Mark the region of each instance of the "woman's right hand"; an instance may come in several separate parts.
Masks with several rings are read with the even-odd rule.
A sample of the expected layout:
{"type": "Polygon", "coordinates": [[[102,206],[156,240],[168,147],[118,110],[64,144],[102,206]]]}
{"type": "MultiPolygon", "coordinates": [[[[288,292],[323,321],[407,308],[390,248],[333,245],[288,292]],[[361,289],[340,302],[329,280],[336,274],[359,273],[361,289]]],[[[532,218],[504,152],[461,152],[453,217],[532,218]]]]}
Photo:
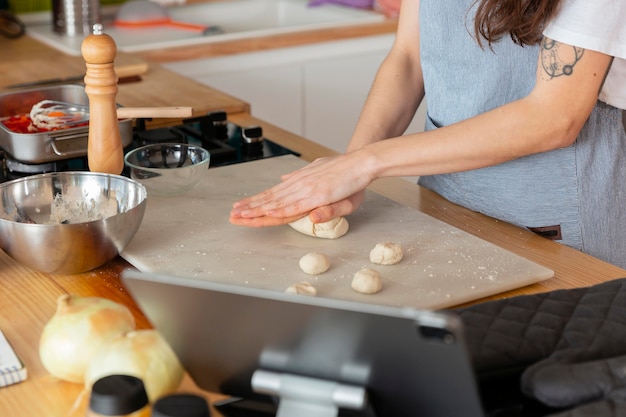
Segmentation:
{"type": "Polygon", "coordinates": [[[331,220],[335,218],[348,215],[355,211],[365,199],[365,191],[360,191],[355,194],[341,201],[328,205],[316,208],[309,213],[309,217],[313,223],[323,223],[331,220]]]}
{"type": "Polygon", "coordinates": [[[364,197],[363,191],[375,177],[366,167],[375,163],[364,163],[364,156],[358,151],[354,153],[319,159],[303,168],[283,176],[280,183],[255,195],[242,199],[234,204],[230,214],[230,222],[234,224],[256,227],[285,224],[309,214],[314,223],[324,222],[336,217],[349,214],[360,205],[364,197]]]}
{"type": "MultiPolygon", "coordinates": [[[[331,220],[335,218],[348,215],[357,209],[364,200],[365,196],[365,192],[361,191],[347,198],[334,203],[316,208],[307,214],[313,223],[323,223],[331,220]]],[[[278,217],[262,216],[251,218],[245,218],[233,213],[232,212],[229,220],[232,224],[250,227],[260,227],[275,226],[287,224],[297,220],[304,216],[298,215],[290,217],[278,217]]]]}

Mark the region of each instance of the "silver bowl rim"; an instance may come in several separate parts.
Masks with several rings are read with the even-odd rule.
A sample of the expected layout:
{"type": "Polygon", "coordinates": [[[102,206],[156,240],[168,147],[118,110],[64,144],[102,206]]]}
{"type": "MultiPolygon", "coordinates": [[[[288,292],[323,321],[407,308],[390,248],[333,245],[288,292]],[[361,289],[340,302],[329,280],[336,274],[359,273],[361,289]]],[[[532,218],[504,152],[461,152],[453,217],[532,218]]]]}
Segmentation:
{"type": "MultiPolygon", "coordinates": [[[[122,215],[138,208],[146,203],[148,195],[146,187],[140,182],[134,179],[122,175],[98,172],[86,171],[60,171],[29,175],[28,176],[7,181],[0,183],[0,190],[18,183],[48,178],[51,177],[76,176],[87,177],[87,176],[108,177],[127,182],[132,184],[141,191],[141,200],[134,206],[125,211],[117,214],[122,215]]],[[[21,223],[0,217],[0,222],[17,223],[26,227],[58,227],[58,224],[30,223],[21,223]]],[[[107,220],[107,218],[85,222],[64,224],[63,227],[84,227],[89,224],[102,222],[107,220]]]]}
{"type": "Polygon", "coordinates": [[[148,144],[131,150],[126,153],[124,157],[124,162],[129,168],[151,172],[161,172],[179,169],[188,169],[192,167],[197,167],[208,164],[210,163],[211,155],[209,151],[201,146],[192,144],[163,142],[165,143],[158,143],[148,144]],[[165,146],[178,146],[185,147],[189,149],[199,149],[203,157],[201,162],[177,168],[160,168],[146,167],[129,162],[130,157],[144,150],[158,146],[160,147],[165,146]]]}
{"type": "Polygon", "coordinates": [[[15,183],[36,180],[47,177],[76,176],[90,176],[111,177],[124,180],[135,184],[141,187],[144,185],[135,180],[126,176],[122,175],[106,173],[89,171],[71,170],[66,171],[50,172],[29,175],[0,183],[0,188],[5,188],[15,183]]]}

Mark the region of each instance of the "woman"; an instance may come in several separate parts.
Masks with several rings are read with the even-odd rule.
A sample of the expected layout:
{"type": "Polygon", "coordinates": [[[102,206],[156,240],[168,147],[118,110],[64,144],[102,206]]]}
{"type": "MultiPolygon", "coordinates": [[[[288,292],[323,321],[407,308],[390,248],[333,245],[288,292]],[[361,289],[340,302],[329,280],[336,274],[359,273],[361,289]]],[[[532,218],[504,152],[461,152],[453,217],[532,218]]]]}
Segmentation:
{"type": "Polygon", "coordinates": [[[420,176],[420,183],[452,201],[488,215],[523,227],[626,268],[626,139],[620,109],[626,108],[626,7],[626,1],[603,0],[421,0],[403,0],[395,44],[379,70],[345,155],[321,159],[284,177],[281,183],[259,194],[233,204],[231,223],[250,226],[265,226],[283,224],[308,214],[315,223],[353,212],[363,200],[363,190],[376,178],[392,176],[420,176]],[[427,99],[428,114],[426,132],[401,137],[422,99],[427,99]]]}

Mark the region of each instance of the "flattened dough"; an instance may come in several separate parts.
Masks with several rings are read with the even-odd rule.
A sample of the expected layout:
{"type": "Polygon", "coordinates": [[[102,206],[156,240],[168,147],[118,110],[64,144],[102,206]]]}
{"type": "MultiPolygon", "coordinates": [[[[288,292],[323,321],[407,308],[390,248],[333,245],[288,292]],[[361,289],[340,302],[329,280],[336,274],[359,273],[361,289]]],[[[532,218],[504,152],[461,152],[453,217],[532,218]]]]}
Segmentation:
{"type": "Polygon", "coordinates": [[[286,293],[302,295],[316,296],[317,292],[316,288],[308,282],[304,281],[299,283],[291,285],[286,289],[286,293]]]}
{"type": "Polygon", "coordinates": [[[343,217],[338,217],[327,222],[313,224],[308,215],[289,224],[289,226],[301,233],[311,236],[320,238],[335,239],[344,235],[348,232],[349,226],[348,221],[343,217]]]}

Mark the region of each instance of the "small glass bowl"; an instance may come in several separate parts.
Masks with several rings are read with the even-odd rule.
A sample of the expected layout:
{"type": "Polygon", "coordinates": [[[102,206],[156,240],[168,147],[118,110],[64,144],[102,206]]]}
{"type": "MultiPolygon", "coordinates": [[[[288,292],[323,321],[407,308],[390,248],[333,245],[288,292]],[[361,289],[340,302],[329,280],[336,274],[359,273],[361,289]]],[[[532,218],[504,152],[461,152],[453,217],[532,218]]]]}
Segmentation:
{"type": "Polygon", "coordinates": [[[149,194],[168,196],[181,194],[194,188],[208,169],[210,160],[210,154],[206,149],[195,145],[171,143],[156,143],[137,148],[128,152],[125,156],[125,164],[129,167],[131,178],[137,180],[145,186],[149,194]]]}

